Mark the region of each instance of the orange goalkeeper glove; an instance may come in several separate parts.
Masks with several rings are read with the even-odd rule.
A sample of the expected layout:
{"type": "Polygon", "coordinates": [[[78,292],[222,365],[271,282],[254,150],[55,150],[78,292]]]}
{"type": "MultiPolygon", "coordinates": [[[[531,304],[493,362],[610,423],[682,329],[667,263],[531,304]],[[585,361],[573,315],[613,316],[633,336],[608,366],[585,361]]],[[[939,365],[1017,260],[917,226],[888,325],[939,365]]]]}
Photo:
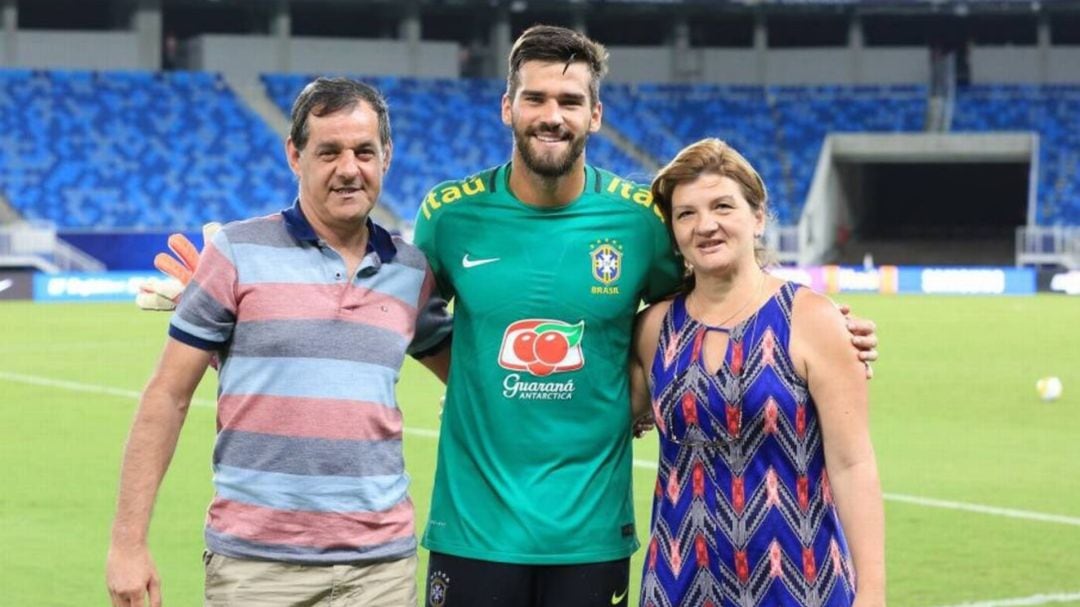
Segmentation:
{"type": "MultiPolygon", "coordinates": [[[[198,266],[200,254],[188,238],[181,234],[175,233],[168,237],[168,246],[176,258],[165,253],[158,253],[154,259],[154,266],[170,277],[162,279],[152,278],[141,284],[135,302],[140,309],[154,311],[173,311],[179,302],[183,290],[190,281],[198,266]]],[[[221,228],[221,223],[211,222],[203,226],[204,248],[221,228]]]]}

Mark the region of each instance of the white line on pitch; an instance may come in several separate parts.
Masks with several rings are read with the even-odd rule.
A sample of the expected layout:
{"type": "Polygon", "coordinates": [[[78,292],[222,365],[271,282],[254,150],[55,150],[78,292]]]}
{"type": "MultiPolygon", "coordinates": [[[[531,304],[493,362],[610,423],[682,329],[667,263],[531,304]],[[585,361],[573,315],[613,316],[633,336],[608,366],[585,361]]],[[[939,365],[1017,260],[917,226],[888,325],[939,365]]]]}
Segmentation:
{"type": "Polygon", "coordinates": [[[658,467],[656,462],[647,460],[635,459],[634,458],[633,463],[634,467],[652,470],[656,470],[658,467]]]}
{"type": "Polygon", "coordinates": [[[986,600],[988,601],[971,602],[946,606],[942,607],[1021,607],[1041,605],[1056,603],[1080,601],[1080,592],[1076,593],[1039,594],[1026,597],[986,600]]]}
{"type": "Polygon", "coordinates": [[[1056,523],[1075,526],[1080,526],[1080,517],[1074,517],[983,505],[892,493],[883,493],[886,500],[923,506],[957,510],[1028,520],[1056,523]]]}
{"type": "MultiPolygon", "coordinates": [[[[46,387],[65,389],[71,391],[101,394],[138,400],[141,396],[141,391],[136,391],[58,379],[0,371],[0,379],[21,383],[46,387]]],[[[203,407],[212,407],[215,403],[206,399],[192,398],[192,405],[203,407]]]]}
{"type": "MultiPolygon", "coordinates": [[[[1062,524],[1080,527],[1080,517],[1074,517],[960,502],[891,493],[884,493],[885,500],[914,504],[922,506],[965,511],[1019,519],[1062,524]]],[[[75,391],[109,395],[138,400],[141,393],[136,391],[37,376],[0,371],[0,379],[14,382],[75,391]]],[[[438,438],[438,431],[422,428],[407,427],[403,429],[406,434],[428,438],[438,438]]],[[[633,465],[639,468],[653,470],[657,468],[656,462],[634,458],[633,465]]],[[[201,407],[213,407],[215,402],[204,399],[193,399],[192,404],[201,407]]],[[[982,604],[974,604],[978,607],[986,607],[982,604]]],[[[1044,595],[1048,596],[1067,596],[1065,595],[1044,595]]]]}

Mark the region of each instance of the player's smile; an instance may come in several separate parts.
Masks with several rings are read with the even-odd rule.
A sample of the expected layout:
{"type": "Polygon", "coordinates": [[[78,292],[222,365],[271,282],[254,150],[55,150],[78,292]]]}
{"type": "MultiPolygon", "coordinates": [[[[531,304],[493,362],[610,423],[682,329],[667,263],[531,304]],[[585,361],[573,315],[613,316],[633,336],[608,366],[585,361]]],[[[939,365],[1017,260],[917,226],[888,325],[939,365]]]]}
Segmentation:
{"type": "Polygon", "coordinates": [[[571,133],[560,130],[558,131],[547,131],[539,129],[532,129],[529,134],[536,140],[543,145],[552,146],[568,142],[572,139],[571,133]]]}

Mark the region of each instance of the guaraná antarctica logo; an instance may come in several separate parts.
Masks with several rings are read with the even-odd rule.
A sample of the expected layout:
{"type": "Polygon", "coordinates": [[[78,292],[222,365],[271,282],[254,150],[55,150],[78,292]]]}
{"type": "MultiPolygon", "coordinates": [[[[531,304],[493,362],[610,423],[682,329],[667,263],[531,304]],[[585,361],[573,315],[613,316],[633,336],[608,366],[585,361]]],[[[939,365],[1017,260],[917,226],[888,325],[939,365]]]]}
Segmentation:
{"type": "MultiPolygon", "coordinates": [[[[526,319],[513,322],[505,330],[498,361],[500,366],[511,371],[525,371],[536,377],[546,377],[552,374],[577,370],[584,366],[584,358],[581,345],[585,327],[584,320],[572,325],[563,321],[546,319],[526,319]]],[[[574,387],[572,379],[565,382],[543,382],[523,380],[519,373],[512,373],[504,379],[504,396],[508,398],[551,400],[565,400],[572,397],[574,387]]]]}

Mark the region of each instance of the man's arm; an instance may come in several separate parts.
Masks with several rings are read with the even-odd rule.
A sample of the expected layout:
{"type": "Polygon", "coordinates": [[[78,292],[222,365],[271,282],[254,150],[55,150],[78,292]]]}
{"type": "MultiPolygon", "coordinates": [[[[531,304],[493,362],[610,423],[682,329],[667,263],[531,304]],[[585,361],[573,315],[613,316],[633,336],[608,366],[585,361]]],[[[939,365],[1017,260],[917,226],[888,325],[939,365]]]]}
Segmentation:
{"type": "Polygon", "coordinates": [[[170,338],[155,371],[141,397],[125,449],[121,472],[118,501],[107,562],[107,584],[113,606],[142,606],[147,595],[154,606],[161,605],[160,580],[148,548],[147,538],[152,509],[158,489],[171,460],[193,393],[211,360],[212,353],[197,349],[170,338]]]}
{"type": "Polygon", "coordinates": [[[417,359],[420,363],[434,374],[442,383],[447,384],[450,366],[450,357],[451,349],[449,343],[445,343],[437,352],[417,359]]]}
{"type": "Polygon", "coordinates": [[[632,341],[629,370],[630,379],[632,432],[637,439],[652,429],[656,423],[653,417],[652,400],[648,377],[659,342],[659,336],[663,319],[670,305],[670,301],[664,301],[652,305],[639,313],[636,319],[632,341]]]}

